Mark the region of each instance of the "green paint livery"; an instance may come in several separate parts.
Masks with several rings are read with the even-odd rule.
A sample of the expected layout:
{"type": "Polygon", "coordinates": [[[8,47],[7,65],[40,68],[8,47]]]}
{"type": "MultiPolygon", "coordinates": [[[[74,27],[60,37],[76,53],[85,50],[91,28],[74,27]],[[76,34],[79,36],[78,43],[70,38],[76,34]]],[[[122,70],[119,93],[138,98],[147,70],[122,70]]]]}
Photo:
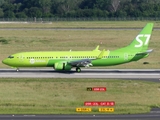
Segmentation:
{"type": "Polygon", "coordinates": [[[152,50],[148,50],[148,46],[152,31],[153,27],[153,23],[148,23],[143,29],[129,45],[125,47],[112,51],[107,50],[106,52],[104,48],[101,52],[98,45],[93,51],[59,51],[55,52],[50,51],[34,52],[24,52],[18,53],[11,55],[7,58],[2,61],[5,64],[18,69],[20,67],[52,67],[56,70],[70,70],[74,67],[75,67],[77,72],[81,71],[80,67],[101,66],[109,66],[127,63],[132,61],[136,61],[145,57],[147,57],[152,50]]]}

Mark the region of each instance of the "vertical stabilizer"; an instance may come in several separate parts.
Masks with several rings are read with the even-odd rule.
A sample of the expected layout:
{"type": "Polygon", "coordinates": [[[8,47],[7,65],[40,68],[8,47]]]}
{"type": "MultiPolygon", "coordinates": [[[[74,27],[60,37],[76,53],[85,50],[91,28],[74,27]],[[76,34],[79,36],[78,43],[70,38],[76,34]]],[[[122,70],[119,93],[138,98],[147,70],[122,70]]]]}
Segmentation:
{"type": "Polygon", "coordinates": [[[124,48],[126,48],[131,50],[140,51],[142,52],[147,50],[148,48],[149,42],[150,40],[153,27],[153,23],[148,23],[142,30],[135,38],[131,43],[131,44],[124,48]]]}

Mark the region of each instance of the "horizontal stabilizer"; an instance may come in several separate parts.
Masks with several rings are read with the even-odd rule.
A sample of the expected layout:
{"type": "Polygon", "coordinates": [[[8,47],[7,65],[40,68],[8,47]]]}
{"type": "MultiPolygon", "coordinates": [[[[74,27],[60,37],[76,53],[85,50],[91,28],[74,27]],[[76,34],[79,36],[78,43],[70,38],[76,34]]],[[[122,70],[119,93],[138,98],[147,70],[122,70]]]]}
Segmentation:
{"type": "Polygon", "coordinates": [[[152,52],[154,50],[152,49],[150,50],[148,50],[144,52],[137,53],[136,55],[147,54],[152,52]]]}

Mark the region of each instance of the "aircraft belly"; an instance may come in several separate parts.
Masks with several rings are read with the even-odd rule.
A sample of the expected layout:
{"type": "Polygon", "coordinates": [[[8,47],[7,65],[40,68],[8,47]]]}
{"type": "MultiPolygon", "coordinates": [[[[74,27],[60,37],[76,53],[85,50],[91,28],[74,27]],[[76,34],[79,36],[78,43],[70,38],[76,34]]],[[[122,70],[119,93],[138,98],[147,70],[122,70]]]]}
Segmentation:
{"type": "Polygon", "coordinates": [[[49,60],[46,66],[49,67],[53,67],[55,63],[62,61],[65,61],[61,59],[52,59],[50,60],[49,60]]]}
{"type": "MultiPolygon", "coordinates": [[[[100,60],[96,60],[92,61],[93,66],[105,66],[116,65],[120,64],[125,63],[123,59],[116,60],[114,59],[98,59],[100,60]]],[[[126,60],[126,62],[127,62],[127,61],[126,60]]]]}

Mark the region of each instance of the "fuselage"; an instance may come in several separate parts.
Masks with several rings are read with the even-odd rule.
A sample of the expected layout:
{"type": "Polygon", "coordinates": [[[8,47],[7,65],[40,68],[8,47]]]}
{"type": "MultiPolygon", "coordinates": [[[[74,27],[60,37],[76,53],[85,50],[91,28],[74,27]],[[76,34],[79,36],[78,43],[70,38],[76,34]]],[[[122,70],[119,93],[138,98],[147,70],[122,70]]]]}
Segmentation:
{"type": "Polygon", "coordinates": [[[54,64],[58,62],[62,62],[65,61],[69,62],[74,61],[86,59],[90,59],[92,60],[91,62],[93,66],[107,66],[116,65],[138,60],[147,55],[145,55],[135,56],[137,55],[133,52],[127,52],[109,51],[105,51],[101,59],[97,59],[97,56],[102,52],[100,51],[70,51],[52,52],[48,51],[44,52],[44,51],[42,52],[25,52],[14,54],[10,56],[2,61],[3,63],[13,67],[54,67],[54,64]]]}

